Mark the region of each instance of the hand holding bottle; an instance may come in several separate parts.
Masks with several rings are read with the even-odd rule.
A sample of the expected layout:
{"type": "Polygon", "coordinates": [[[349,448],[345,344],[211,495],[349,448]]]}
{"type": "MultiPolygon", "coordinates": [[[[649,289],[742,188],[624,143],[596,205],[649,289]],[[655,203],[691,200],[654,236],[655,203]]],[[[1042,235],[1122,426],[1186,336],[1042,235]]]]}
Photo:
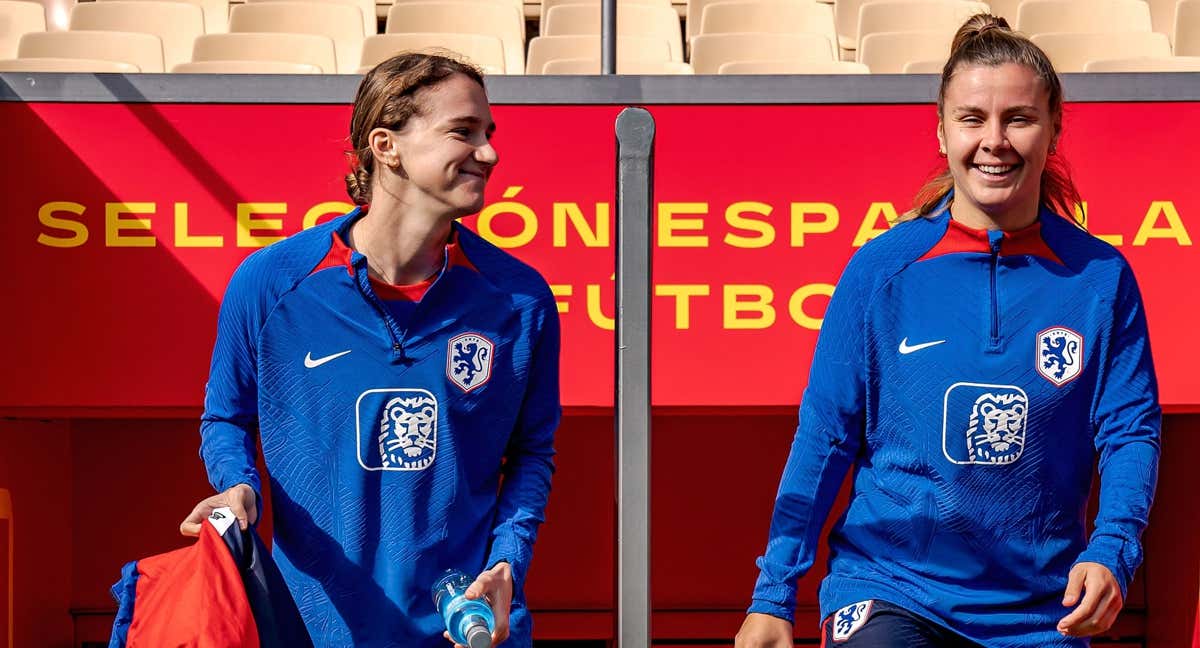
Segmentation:
{"type": "Polygon", "coordinates": [[[509,615],[513,592],[512,567],[506,562],[500,562],[490,569],[485,571],[472,581],[464,573],[461,580],[450,579],[452,570],[439,581],[434,593],[435,603],[447,624],[448,629],[443,635],[458,648],[486,648],[497,645],[507,639],[509,632],[509,615]],[[484,618],[491,632],[488,642],[483,642],[484,637],[479,637],[472,643],[471,638],[476,631],[471,631],[472,621],[462,622],[473,613],[468,610],[474,610],[474,614],[484,618]],[[461,607],[465,613],[448,615],[447,612],[454,612],[461,607]],[[469,606],[469,602],[482,602],[483,606],[469,606]],[[471,583],[462,591],[462,583],[471,583]],[[439,597],[439,592],[446,593],[439,597]]]}

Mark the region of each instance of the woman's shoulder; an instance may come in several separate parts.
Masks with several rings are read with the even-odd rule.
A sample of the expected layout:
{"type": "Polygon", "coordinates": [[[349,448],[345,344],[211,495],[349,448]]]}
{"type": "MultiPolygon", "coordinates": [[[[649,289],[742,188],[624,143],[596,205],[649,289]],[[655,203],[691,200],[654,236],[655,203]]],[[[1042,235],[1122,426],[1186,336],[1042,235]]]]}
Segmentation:
{"type": "Polygon", "coordinates": [[[496,246],[465,226],[456,225],[457,239],[463,253],[483,278],[501,291],[516,295],[524,295],[553,304],[554,299],[547,282],[536,269],[496,246]]]}

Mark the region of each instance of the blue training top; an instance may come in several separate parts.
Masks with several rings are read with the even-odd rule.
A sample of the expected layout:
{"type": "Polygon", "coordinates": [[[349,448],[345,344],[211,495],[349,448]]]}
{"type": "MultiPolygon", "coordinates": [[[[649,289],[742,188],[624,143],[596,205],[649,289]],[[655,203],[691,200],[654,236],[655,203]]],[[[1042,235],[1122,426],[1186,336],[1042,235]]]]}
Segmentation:
{"type": "Polygon", "coordinates": [[[553,295],[538,273],[455,223],[456,246],[447,253],[443,269],[400,327],[370,285],[365,257],[344,245],[350,226],[363,212],[357,210],[251,254],[234,273],[222,304],[201,429],[201,451],[212,486],[220,491],[243,482],[261,493],[253,434],[260,431],[274,515],[274,555],[316,646],[447,646],[429,591],[443,571],[454,566],[473,574],[504,560],[511,564],[515,582],[509,645],[531,646],[531,624],[521,592],[553,474],[553,435],[560,419],[558,380],[559,322],[553,295]]]}
{"type": "Polygon", "coordinates": [[[1044,208],[1037,223],[1015,233],[973,230],[949,218],[948,199],[931,216],[899,224],[855,253],[836,288],[818,341],[791,451],[779,488],[767,546],[749,610],[792,620],[797,580],[811,567],[820,530],[848,468],[854,468],[851,504],[832,532],[829,572],[820,589],[821,616],[868,598],[893,602],[984,645],[1000,647],[1086,646],[1086,639],[1060,637],[1055,624],[1070,611],[1061,605],[1069,571],[1075,562],[1098,562],[1111,570],[1124,592],[1142,557],[1140,535],[1146,524],[1158,470],[1160,413],[1143,308],[1133,273],[1117,250],[1044,208]],[[1097,453],[1101,475],[1100,506],[1094,533],[1086,539],[1084,515],[1097,453]]]}

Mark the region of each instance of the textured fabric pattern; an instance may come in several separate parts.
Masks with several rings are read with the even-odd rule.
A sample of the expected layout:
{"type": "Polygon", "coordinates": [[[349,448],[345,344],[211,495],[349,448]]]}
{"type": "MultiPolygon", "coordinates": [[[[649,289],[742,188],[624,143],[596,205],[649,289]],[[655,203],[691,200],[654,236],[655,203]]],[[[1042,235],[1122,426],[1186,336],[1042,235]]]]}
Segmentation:
{"type": "Polygon", "coordinates": [[[820,590],[822,617],[857,600],[876,599],[892,602],[988,646],[1083,646],[1086,640],[1060,637],[1054,627],[1066,611],[1060,604],[1070,567],[1081,560],[1107,565],[1124,590],[1141,560],[1140,542],[1156,482],[1160,417],[1144,315],[1133,275],[1119,252],[1047,210],[1030,229],[1010,234],[970,230],[952,222],[945,207],[931,217],[900,224],[856,253],[838,284],[820,334],[792,448],[779,488],[768,544],[750,610],[792,619],[796,579],[811,567],[819,532],[846,471],[853,467],[853,494],[847,511],[831,533],[830,571],[820,590]],[[1085,536],[1084,514],[1096,454],[1101,470],[1100,510],[1090,542],[1085,536]]]}
{"type": "Polygon", "coordinates": [[[447,263],[411,314],[407,327],[399,327],[370,286],[365,257],[355,252],[347,264],[328,261],[335,240],[344,240],[359,210],[251,254],[235,273],[223,301],[202,426],[202,453],[212,485],[219,491],[241,482],[261,490],[254,466],[254,430],[258,429],[267,466],[274,509],[275,557],[317,646],[443,646],[442,628],[428,591],[443,570],[453,567],[476,573],[503,560],[512,564],[516,585],[510,641],[515,646],[530,646],[530,621],[520,593],[549,491],[555,430],[560,418],[558,383],[559,318],[548,286],[536,272],[456,224],[457,244],[469,263],[447,263]]]}

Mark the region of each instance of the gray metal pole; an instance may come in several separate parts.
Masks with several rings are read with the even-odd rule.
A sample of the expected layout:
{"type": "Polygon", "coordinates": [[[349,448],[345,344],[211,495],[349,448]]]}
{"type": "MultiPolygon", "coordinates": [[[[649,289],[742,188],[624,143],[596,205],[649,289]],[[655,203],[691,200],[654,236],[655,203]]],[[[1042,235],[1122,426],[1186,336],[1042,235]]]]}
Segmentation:
{"type": "Polygon", "coordinates": [[[601,56],[602,68],[601,73],[607,75],[616,74],[616,66],[617,0],[602,0],[601,6],[602,10],[601,41],[602,49],[601,56]]]}
{"type": "Polygon", "coordinates": [[[615,409],[617,476],[617,644],[619,648],[647,648],[650,644],[650,495],[651,395],[650,372],[652,212],[653,206],[653,147],[656,126],[649,112],[641,108],[625,108],[615,121],[618,146],[616,249],[616,352],[615,409]]]}

